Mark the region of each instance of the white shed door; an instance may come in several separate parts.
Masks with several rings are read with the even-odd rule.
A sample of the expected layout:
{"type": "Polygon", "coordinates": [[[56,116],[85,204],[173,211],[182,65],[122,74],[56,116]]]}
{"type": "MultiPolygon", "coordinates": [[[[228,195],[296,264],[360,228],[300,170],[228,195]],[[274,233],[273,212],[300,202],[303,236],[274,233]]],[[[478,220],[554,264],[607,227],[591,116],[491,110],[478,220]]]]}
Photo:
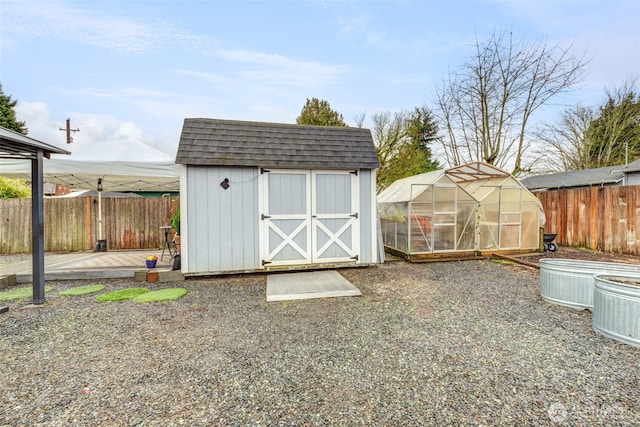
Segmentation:
{"type": "Polygon", "coordinates": [[[272,170],[261,173],[262,186],[261,243],[263,265],[294,265],[316,263],[341,262],[358,260],[359,243],[358,196],[357,178],[355,174],[343,171],[272,170]]]}
{"type": "Polygon", "coordinates": [[[353,260],[358,260],[359,246],[358,232],[359,230],[358,181],[355,173],[340,171],[313,171],[312,176],[313,201],[312,206],[312,249],[313,262],[341,262],[353,260]]]}

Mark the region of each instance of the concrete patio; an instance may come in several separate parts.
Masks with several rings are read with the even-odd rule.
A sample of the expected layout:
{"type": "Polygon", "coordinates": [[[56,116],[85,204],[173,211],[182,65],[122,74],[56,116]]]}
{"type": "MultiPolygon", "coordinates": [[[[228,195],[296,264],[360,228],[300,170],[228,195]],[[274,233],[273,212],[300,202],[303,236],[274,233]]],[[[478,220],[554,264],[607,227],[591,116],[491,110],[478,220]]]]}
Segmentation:
{"type": "MultiPolygon", "coordinates": [[[[148,255],[158,255],[157,270],[172,270],[172,259],[166,252],[161,260],[162,250],[136,250],[134,251],[81,252],[61,253],[45,253],[45,280],[61,280],[121,278],[133,278],[136,271],[146,269],[145,260],[148,255]]],[[[0,264],[0,277],[15,274],[17,283],[32,283],[32,260],[28,259],[17,262],[0,264]]]]}

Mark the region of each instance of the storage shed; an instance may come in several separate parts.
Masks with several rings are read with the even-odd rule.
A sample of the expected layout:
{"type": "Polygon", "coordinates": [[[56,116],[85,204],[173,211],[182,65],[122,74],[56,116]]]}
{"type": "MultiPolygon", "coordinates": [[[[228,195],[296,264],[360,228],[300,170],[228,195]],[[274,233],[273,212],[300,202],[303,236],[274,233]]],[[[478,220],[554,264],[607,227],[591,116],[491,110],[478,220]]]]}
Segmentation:
{"type": "Polygon", "coordinates": [[[476,162],[401,179],[393,183],[378,196],[378,209],[381,221],[385,250],[412,260],[426,260],[431,258],[473,256],[495,253],[520,253],[538,250],[541,246],[541,228],[544,223],[544,216],[540,201],[509,173],[485,163],[476,162]]]}
{"type": "Polygon", "coordinates": [[[181,268],[184,275],[201,275],[281,269],[298,269],[371,264],[377,262],[376,170],[379,165],[370,130],[360,128],[311,126],[211,119],[187,119],[184,123],[175,162],[180,165],[180,196],[182,249],[181,268]]]}

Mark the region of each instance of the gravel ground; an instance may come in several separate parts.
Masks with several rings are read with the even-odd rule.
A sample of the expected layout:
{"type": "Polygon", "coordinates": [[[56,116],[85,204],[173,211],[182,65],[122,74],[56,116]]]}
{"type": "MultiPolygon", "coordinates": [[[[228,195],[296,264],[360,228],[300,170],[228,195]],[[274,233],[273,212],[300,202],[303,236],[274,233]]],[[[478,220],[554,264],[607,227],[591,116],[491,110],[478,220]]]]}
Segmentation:
{"type": "MultiPolygon", "coordinates": [[[[0,425],[159,425],[438,425],[640,425],[640,350],[597,335],[591,327],[591,313],[545,303],[540,297],[538,270],[520,266],[512,267],[485,260],[421,264],[392,262],[378,267],[340,270],[342,274],[363,291],[362,297],[266,303],[266,275],[242,275],[182,282],[190,293],[178,301],[163,304],[97,303],[94,296],[59,297],[56,291],[97,282],[52,282],[47,304],[33,309],[23,303],[9,303],[10,311],[0,315],[0,425]]],[[[101,281],[111,290],[140,285],[126,280],[101,281]]],[[[151,289],[174,286],[149,283],[151,289]]]]}

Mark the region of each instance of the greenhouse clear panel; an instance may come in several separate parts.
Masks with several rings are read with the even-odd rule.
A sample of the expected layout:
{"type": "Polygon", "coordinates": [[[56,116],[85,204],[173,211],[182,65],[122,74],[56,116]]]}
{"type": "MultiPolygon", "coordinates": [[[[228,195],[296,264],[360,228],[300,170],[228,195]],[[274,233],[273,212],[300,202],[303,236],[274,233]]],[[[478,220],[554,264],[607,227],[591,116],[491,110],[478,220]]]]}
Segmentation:
{"type": "Polygon", "coordinates": [[[503,188],[501,189],[500,206],[500,249],[516,249],[520,248],[520,243],[522,199],[522,188],[503,188]]]}
{"type": "Polygon", "coordinates": [[[534,201],[523,202],[522,213],[522,231],[521,248],[526,249],[538,249],[540,246],[540,228],[541,210],[538,204],[534,201]]]}
{"type": "Polygon", "coordinates": [[[410,253],[428,253],[433,252],[432,217],[432,203],[412,203],[410,206],[409,228],[410,226],[410,253]]]}
{"type": "Polygon", "coordinates": [[[485,198],[479,207],[479,241],[478,250],[499,249],[499,242],[500,196],[499,187],[495,187],[493,191],[488,195],[485,198]]]}
{"type": "Polygon", "coordinates": [[[456,228],[458,233],[457,238],[456,249],[467,251],[474,250],[476,213],[476,203],[470,200],[465,202],[458,202],[458,206],[457,223],[456,228]]]}

